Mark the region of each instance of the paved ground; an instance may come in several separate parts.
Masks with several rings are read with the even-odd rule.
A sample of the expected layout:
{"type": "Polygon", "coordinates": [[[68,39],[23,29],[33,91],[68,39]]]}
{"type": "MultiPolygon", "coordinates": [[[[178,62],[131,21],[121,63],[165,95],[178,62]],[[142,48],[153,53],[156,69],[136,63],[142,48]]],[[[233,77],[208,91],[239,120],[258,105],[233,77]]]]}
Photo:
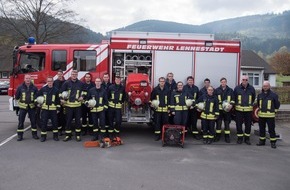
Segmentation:
{"type": "MultiPolygon", "coordinates": [[[[234,134],[231,145],[221,142],[210,145],[202,145],[201,141],[197,141],[187,136],[184,149],[177,147],[162,147],[160,142],[153,141],[153,135],[151,129],[145,125],[126,125],[122,133],[125,144],[121,146],[107,149],[95,148],[85,149],[80,142],[73,141],[67,142],[54,142],[49,134],[49,140],[44,143],[31,139],[30,130],[25,133],[25,141],[17,142],[15,138],[5,143],[7,138],[15,134],[17,123],[17,118],[13,113],[8,111],[7,96],[0,96],[0,116],[1,120],[0,135],[0,190],[12,190],[16,189],[27,190],[45,190],[60,189],[64,190],[87,189],[137,190],[135,189],[162,190],[190,189],[201,190],[228,190],[232,189],[239,190],[288,190],[290,186],[290,178],[289,174],[290,168],[290,128],[288,123],[277,123],[277,132],[282,134],[283,139],[277,143],[278,147],[276,150],[270,148],[268,141],[266,147],[258,147],[253,144],[258,142],[258,137],[253,134],[251,138],[253,145],[249,146],[244,144],[236,145],[234,134]]],[[[232,132],[235,133],[234,123],[231,124],[232,132]]],[[[89,136],[83,140],[89,140],[89,136]]]]}

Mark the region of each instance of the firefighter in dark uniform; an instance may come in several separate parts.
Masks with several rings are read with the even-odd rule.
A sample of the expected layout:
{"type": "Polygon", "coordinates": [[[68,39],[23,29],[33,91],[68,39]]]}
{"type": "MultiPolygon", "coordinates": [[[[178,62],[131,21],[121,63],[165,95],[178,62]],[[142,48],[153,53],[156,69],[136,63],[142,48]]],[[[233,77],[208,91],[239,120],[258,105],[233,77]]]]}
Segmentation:
{"type": "Polygon", "coordinates": [[[219,116],[217,120],[216,131],[215,140],[217,143],[220,139],[222,130],[221,131],[222,121],[224,121],[224,127],[225,141],[226,143],[230,143],[230,127],[231,117],[231,113],[230,111],[233,106],[235,102],[234,103],[233,89],[228,86],[227,85],[227,79],[223,77],[223,78],[220,79],[220,84],[221,84],[217,89],[216,87],[215,93],[218,99],[219,103],[219,116]],[[222,106],[224,101],[228,102],[229,106],[227,109],[228,110],[224,110],[222,106]]]}
{"type": "MultiPolygon", "coordinates": [[[[188,111],[187,125],[187,129],[190,130],[193,135],[194,138],[198,140],[200,139],[199,132],[197,128],[198,113],[197,112],[196,108],[193,106],[191,106],[188,111]]],[[[199,90],[199,88],[198,87],[194,85],[194,79],[192,76],[188,76],[190,77],[187,77],[187,84],[183,87],[183,91],[187,92],[189,94],[190,98],[193,102],[196,102],[198,98],[199,90]]]]}
{"type": "MultiPolygon", "coordinates": [[[[108,93],[109,86],[111,85],[110,80],[109,74],[108,73],[104,73],[103,78],[103,80],[101,86],[104,90],[108,93]]],[[[105,127],[107,131],[108,134],[109,124],[110,126],[109,120],[109,116],[108,109],[106,109],[105,112],[105,127]]]]}
{"type": "Polygon", "coordinates": [[[237,135],[238,139],[237,142],[238,144],[242,144],[244,137],[244,141],[247,145],[251,145],[250,138],[251,130],[252,118],[253,104],[255,99],[255,95],[256,95],[254,87],[249,84],[248,81],[248,76],[244,75],[243,77],[242,75],[242,83],[239,85],[235,87],[234,92],[235,108],[236,112],[236,119],[237,135]],[[245,130],[243,133],[242,124],[245,123],[245,130]]]}
{"type": "MultiPolygon", "coordinates": [[[[174,91],[176,91],[177,87],[176,81],[174,80],[174,76],[172,72],[171,72],[167,74],[166,83],[165,82],[166,89],[167,87],[170,91],[170,98],[172,93],[174,91]]],[[[170,124],[174,124],[174,115],[171,113],[169,113],[169,122],[170,124]]]]}
{"type": "MultiPolygon", "coordinates": [[[[106,132],[105,123],[105,111],[108,107],[107,93],[101,86],[101,79],[96,77],[95,82],[95,87],[91,88],[88,92],[86,99],[87,100],[85,104],[90,108],[90,111],[92,115],[93,121],[93,136],[92,141],[95,141],[99,139],[102,140],[105,136],[106,132]],[[96,102],[95,106],[90,106],[89,103],[90,100],[95,100],[96,102]],[[100,126],[100,136],[99,133],[99,124],[100,126]],[[99,134],[100,138],[98,136],[99,134]]],[[[112,134],[111,134],[110,138],[111,140],[113,139],[112,134]]]]}
{"type": "Polygon", "coordinates": [[[151,105],[154,109],[155,114],[154,112],[155,125],[154,129],[155,137],[155,141],[157,141],[161,139],[161,135],[162,127],[164,124],[168,124],[168,115],[169,109],[168,105],[170,104],[170,91],[165,85],[165,79],[164,77],[160,77],[159,80],[159,85],[154,88],[151,94],[151,96],[150,101],[155,100],[159,101],[159,105],[157,107],[153,107],[155,106],[151,104],[151,105]]]}
{"type": "Polygon", "coordinates": [[[214,89],[212,86],[208,86],[210,87],[207,87],[207,93],[203,94],[198,100],[197,103],[203,102],[204,104],[204,109],[202,110],[200,110],[198,106],[197,107],[198,111],[201,111],[201,121],[203,134],[203,143],[206,144],[210,144],[213,142],[214,138],[215,131],[214,126],[215,126],[215,122],[219,114],[219,109],[218,100],[216,96],[214,94],[214,89]]]}
{"type": "Polygon", "coordinates": [[[113,133],[115,136],[119,136],[122,119],[122,104],[124,103],[126,96],[124,87],[121,84],[121,79],[119,76],[115,76],[115,84],[110,85],[108,91],[108,103],[109,107],[108,109],[110,125],[108,130],[110,137],[113,133]],[[115,121],[115,126],[114,124],[115,121]]]}
{"type": "Polygon", "coordinates": [[[27,112],[28,113],[30,120],[31,124],[32,136],[35,139],[39,139],[38,135],[37,137],[36,115],[36,109],[35,100],[37,95],[37,91],[38,91],[36,87],[31,81],[31,75],[27,74],[24,77],[24,81],[17,89],[16,93],[15,98],[18,102],[19,106],[19,122],[17,132],[18,136],[17,141],[22,141],[23,139],[24,127],[24,123],[27,112]]]}
{"type": "MultiPolygon", "coordinates": [[[[64,107],[61,105],[59,110],[57,114],[58,120],[58,131],[60,136],[62,136],[64,131],[65,131],[65,126],[66,122],[65,113],[64,107]]],[[[60,91],[62,86],[65,81],[64,77],[63,76],[63,72],[62,70],[58,70],[57,74],[57,78],[58,79],[54,80],[53,85],[58,91],[60,91]]]]}
{"type": "Polygon", "coordinates": [[[43,96],[44,100],[43,104],[38,106],[41,106],[41,137],[40,141],[42,142],[46,141],[47,135],[47,127],[48,119],[51,119],[52,122],[53,138],[55,141],[59,141],[58,136],[58,129],[57,112],[60,108],[59,92],[57,88],[53,87],[53,77],[47,77],[47,85],[41,88],[38,93],[38,97],[43,96]]]}
{"type": "Polygon", "coordinates": [[[266,80],[263,84],[262,91],[258,96],[257,99],[259,122],[259,131],[260,135],[259,142],[256,146],[263,146],[265,145],[266,137],[266,123],[268,126],[268,131],[270,135],[270,140],[271,146],[272,148],[276,148],[276,143],[275,122],[275,116],[280,106],[280,101],[279,103],[278,95],[272,91],[271,91],[270,87],[270,83],[266,80]]]}
{"type": "Polygon", "coordinates": [[[199,97],[200,97],[205,94],[207,94],[207,89],[210,85],[210,79],[206,78],[205,80],[204,78],[204,87],[200,89],[199,93],[199,97]]]}
{"type": "Polygon", "coordinates": [[[170,102],[170,110],[171,112],[174,116],[174,124],[186,126],[187,122],[188,112],[188,108],[186,104],[186,100],[191,98],[187,91],[183,91],[183,84],[180,80],[177,84],[177,90],[175,91],[171,94],[170,102]]]}
{"type": "MultiPolygon", "coordinates": [[[[93,125],[93,120],[92,115],[90,111],[90,107],[89,109],[86,105],[82,104],[82,135],[86,135],[88,133],[86,132],[92,131],[93,125]]],[[[87,98],[85,97],[90,89],[96,86],[94,82],[92,82],[92,77],[90,73],[86,73],[84,77],[83,90],[83,94],[85,99],[87,98]]]]}
{"type": "Polygon", "coordinates": [[[66,114],[66,123],[65,138],[62,140],[65,142],[71,140],[72,132],[71,128],[71,124],[74,116],[75,120],[75,129],[76,141],[81,141],[81,124],[80,120],[81,116],[81,105],[83,100],[83,96],[82,91],[83,86],[82,82],[78,80],[77,75],[78,77],[78,73],[76,70],[72,70],[70,79],[68,80],[62,85],[61,92],[62,94],[64,91],[68,92],[68,97],[66,101],[61,95],[61,104],[65,104],[66,114]]]}

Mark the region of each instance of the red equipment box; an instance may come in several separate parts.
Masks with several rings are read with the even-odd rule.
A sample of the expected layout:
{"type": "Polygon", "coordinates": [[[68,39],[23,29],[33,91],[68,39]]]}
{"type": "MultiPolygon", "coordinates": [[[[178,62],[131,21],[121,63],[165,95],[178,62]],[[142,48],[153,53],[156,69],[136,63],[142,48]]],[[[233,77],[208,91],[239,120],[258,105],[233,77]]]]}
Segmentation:
{"type": "Polygon", "coordinates": [[[182,148],[184,147],[185,131],[185,126],[179,125],[171,125],[167,124],[169,125],[163,125],[162,132],[162,146],[168,145],[172,146],[173,145],[178,145],[182,147],[182,148]]]}

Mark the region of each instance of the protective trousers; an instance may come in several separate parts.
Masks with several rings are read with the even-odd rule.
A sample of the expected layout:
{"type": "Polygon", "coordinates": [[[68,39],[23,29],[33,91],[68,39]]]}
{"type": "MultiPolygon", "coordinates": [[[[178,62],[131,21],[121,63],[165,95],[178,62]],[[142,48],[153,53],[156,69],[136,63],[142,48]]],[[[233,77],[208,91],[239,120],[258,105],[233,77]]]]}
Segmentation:
{"type": "Polygon", "coordinates": [[[99,129],[101,133],[102,134],[100,134],[103,138],[106,132],[105,123],[105,111],[100,111],[102,112],[92,112],[91,115],[92,113],[93,123],[93,134],[96,138],[98,135],[99,129]]]}
{"type": "Polygon", "coordinates": [[[58,131],[63,131],[65,130],[66,122],[65,108],[64,107],[60,107],[60,109],[58,113],[57,112],[58,124],[58,131]]]}
{"type": "Polygon", "coordinates": [[[122,113],[121,115],[122,110],[119,108],[114,108],[110,107],[108,108],[109,118],[110,125],[109,127],[109,131],[108,129],[109,134],[115,132],[116,135],[118,136],[120,132],[120,130],[122,119],[122,113]],[[114,124],[115,121],[115,126],[114,124]]]}
{"type": "Polygon", "coordinates": [[[81,116],[81,108],[80,106],[78,107],[66,107],[66,132],[65,130],[66,136],[70,136],[72,135],[71,124],[74,117],[75,119],[75,130],[76,136],[80,136],[81,130],[81,124],[80,120],[81,116]]]}
{"type": "Polygon", "coordinates": [[[168,124],[168,112],[158,112],[156,111],[154,116],[155,122],[154,132],[156,135],[160,135],[161,134],[162,128],[164,124],[168,124]]]}
{"type": "Polygon", "coordinates": [[[229,126],[231,119],[231,113],[222,111],[219,112],[220,114],[217,120],[216,127],[216,134],[221,134],[222,130],[221,131],[222,121],[224,121],[224,133],[229,135],[230,133],[230,124],[229,126]]]}
{"type": "Polygon", "coordinates": [[[203,139],[212,139],[214,138],[215,130],[214,131],[215,120],[202,119],[201,121],[203,134],[203,139]]]}
{"type": "Polygon", "coordinates": [[[92,115],[90,111],[90,108],[89,108],[83,104],[82,103],[81,109],[82,107],[82,131],[86,131],[89,129],[86,127],[92,128],[93,126],[93,122],[92,115]]]}
{"type": "Polygon", "coordinates": [[[197,123],[198,117],[197,110],[195,109],[190,109],[188,110],[187,125],[187,129],[191,131],[193,135],[198,135],[199,133],[197,127],[197,123]]]}
{"type": "Polygon", "coordinates": [[[259,126],[260,140],[265,141],[266,139],[266,124],[268,127],[268,131],[270,135],[270,141],[272,142],[276,142],[276,138],[275,125],[275,118],[265,118],[259,117],[259,126]]]}
{"type": "Polygon", "coordinates": [[[57,115],[57,111],[55,110],[42,110],[41,113],[41,135],[42,137],[46,137],[47,135],[47,127],[48,119],[51,119],[52,123],[52,129],[54,136],[58,135],[58,126],[57,115]]]}
{"type": "Polygon", "coordinates": [[[25,109],[20,108],[19,111],[19,119],[18,117],[19,122],[18,126],[17,133],[19,136],[23,136],[24,130],[24,123],[26,116],[27,112],[28,114],[30,119],[31,125],[31,127],[32,135],[36,135],[37,134],[36,117],[36,112],[35,108],[31,108],[25,109]]]}
{"type": "Polygon", "coordinates": [[[251,133],[252,116],[252,112],[246,112],[236,111],[236,122],[237,134],[238,138],[240,137],[241,139],[244,135],[246,137],[244,138],[249,138],[251,133]],[[242,124],[245,123],[245,129],[243,133],[243,131],[242,124]]]}
{"type": "Polygon", "coordinates": [[[188,114],[188,111],[187,110],[184,110],[180,111],[175,111],[174,122],[174,124],[179,125],[181,125],[186,126],[188,114]]]}

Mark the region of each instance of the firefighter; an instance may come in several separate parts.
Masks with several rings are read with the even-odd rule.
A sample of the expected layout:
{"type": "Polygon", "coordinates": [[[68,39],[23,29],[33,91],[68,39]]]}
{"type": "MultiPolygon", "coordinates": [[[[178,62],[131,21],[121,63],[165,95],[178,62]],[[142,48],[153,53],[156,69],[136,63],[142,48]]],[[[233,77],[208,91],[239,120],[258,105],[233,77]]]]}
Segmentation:
{"type": "Polygon", "coordinates": [[[59,92],[57,88],[53,87],[53,77],[47,77],[47,85],[41,88],[38,93],[38,98],[43,97],[44,99],[43,104],[37,106],[41,107],[41,137],[40,141],[42,142],[46,141],[47,135],[47,127],[48,119],[51,119],[52,122],[53,138],[55,141],[59,141],[58,134],[58,130],[57,111],[60,109],[59,92]]]}
{"type": "Polygon", "coordinates": [[[257,99],[259,122],[259,131],[260,135],[259,142],[256,146],[263,146],[265,145],[266,137],[266,133],[265,128],[266,130],[266,123],[268,126],[268,131],[270,135],[270,140],[271,146],[272,148],[276,148],[276,143],[275,122],[275,115],[278,110],[280,106],[280,103],[278,99],[278,95],[271,90],[269,81],[264,81],[262,89],[262,92],[258,95],[257,99]]]}
{"type": "MultiPolygon", "coordinates": [[[[92,141],[95,141],[99,139],[102,140],[105,136],[106,132],[105,123],[105,111],[108,107],[107,93],[104,88],[101,87],[101,82],[102,82],[100,78],[96,78],[95,81],[95,87],[91,88],[88,92],[87,96],[86,97],[86,106],[89,107],[93,120],[93,136],[92,141]],[[91,100],[95,100],[95,105],[93,106],[89,104],[90,99],[91,100]],[[100,138],[98,138],[99,128],[99,123],[100,125],[100,138]]],[[[111,134],[110,139],[113,140],[112,133],[111,134]]]]}
{"type": "MultiPolygon", "coordinates": [[[[92,131],[93,125],[94,125],[93,122],[92,115],[90,111],[90,107],[89,109],[86,105],[82,104],[81,109],[82,107],[82,134],[83,136],[87,134],[87,132],[92,131]]],[[[90,73],[86,73],[84,77],[83,87],[83,91],[84,99],[90,89],[96,86],[94,82],[92,82],[92,77],[90,73]]]]}
{"type": "Polygon", "coordinates": [[[201,113],[201,122],[203,134],[203,143],[206,144],[210,144],[213,142],[214,138],[215,130],[214,131],[215,121],[219,114],[219,110],[218,101],[217,97],[214,94],[214,89],[212,86],[208,86],[207,89],[207,93],[204,94],[200,97],[199,98],[197,102],[197,106],[201,102],[204,104],[203,109],[198,106],[197,107],[198,111],[202,112],[201,113]]]}
{"type": "MultiPolygon", "coordinates": [[[[65,114],[64,106],[61,105],[57,114],[58,122],[57,121],[58,125],[58,128],[59,136],[62,136],[65,129],[65,125],[66,121],[65,114]]],[[[54,80],[53,85],[58,91],[60,91],[62,86],[65,81],[64,77],[63,76],[63,72],[62,70],[58,70],[57,74],[57,78],[58,79],[54,80]]]]}
{"type": "Polygon", "coordinates": [[[20,85],[18,87],[16,93],[15,98],[18,102],[19,106],[19,120],[17,132],[18,136],[17,141],[22,141],[23,139],[24,127],[24,123],[27,112],[28,113],[30,120],[31,124],[32,136],[35,139],[39,139],[38,135],[37,134],[36,117],[35,98],[36,100],[37,91],[38,91],[35,85],[32,83],[30,74],[26,74],[24,77],[24,82],[20,85]]]}
{"type": "MultiPolygon", "coordinates": [[[[190,130],[193,135],[194,138],[198,140],[200,139],[199,133],[197,128],[197,124],[198,114],[196,109],[193,104],[189,109],[188,111],[187,124],[187,129],[190,130]]],[[[193,102],[196,102],[198,98],[199,88],[195,85],[194,84],[194,79],[192,76],[188,76],[187,79],[187,84],[183,87],[183,91],[187,92],[189,94],[190,98],[193,102]]]]}
{"type": "Polygon", "coordinates": [[[177,84],[177,90],[175,91],[171,94],[170,102],[170,110],[172,114],[173,116],[174,114],[174,124],[186,126],[188,113],[188,108],[186,104],[186,100],[189,99],[190,99],[190,95],[185,90],[183,93],[183,84],[180,80],[177,84]]]}
{"type": "Polygon", "coordinates": [[[200,97],[205,94],[207,93],[207,88],[211,85],[210,81],[211,80],[207,78],[205,79],[204,80],[204,87],[200,89],[199,93],[199,97],[200,97]]]}
{"type": "Polygon", "coordinates": [[[75,129],[76,141],[81,141],[81,135],[80,137],[81,131],[81,124],[80,120],[81,116],[81,106],[83,99],[82,89],[83,85],[78,79],[78,71],[74,70],[72,70],[70,79],[68,80],[62,85],[61,92],[62,94],[65,90],[68,94],[67,100],[63,97],[61,95],[61,104],[65,104],[66,114],[66,123],[65,138],[62,140],[65,142],[71,140],[72,133],[71,126],[71,124],[74,117],[75,119],[75,129]]]}
{"type": "Polygon", "coordinates": [[[241,84],[235,87],[234,92],[235,107],[236,113],[236,121],[237,135],[238,139],[237,140],[237,144],[242,144],[244,137],[244,141],[247,145],[251,145],[250,138],[251,131],[252,119],[253,104],[255,99],[255,95],[256,95],[254,87],[248,83],[248,76],[244,75],[243,74],[241,84]],[[244,133],[242,126],[243,122],[245,124],[245,128],[244,133]]]}
{"type": "Polygon", "coordinates": [[[154,109],[155,128],[154,126],[155,133],[155,141],[157,141],[161,139],[161,135],[162,127],[164,124],[168,124],[168,118],[169,106],[168,108],[170,97],[170,91],[165,85],[165,79],[164,77],[160,77],[159,79],[159,83],[153,90],[151,94],[151,99],[150,97],[151,102],[154,101],[154,100],[159,102],[159,106],[151,104],[151,108],[152,106],[154,109]]]}
{"type": "Polygon", "coordinates": [[[108,109],[110,125],[108,130],[110,137],[114,132],[115,136],[119,136],[122,119],[122,104],[124,103],[126,94],[125,95],[125,90],[123,86],[122,84],[121,86],[121,80],[120,76],[115,76],[115,84],[110,85],[108,91],[108,103],[109,107],[108,109]],[[115,126],[114,124],[115,121],[115,126]]]}
{"type": "MultiPolygon", "coordinates": [[[[109,86],[111,85],[110,80],[110,78],[109,73],[104,73],[102,80],[103,78],[103,80],[101,85],[104,90],[108,93],[109,86]]],[[[108,134],[109,124],[109,116],[108,109],[106,109],[105,112],[105,126],[108,134]]]]}
{"type": "Polygon", "coordinates": [[[219,116],[217,120],[216,127],[215,141],[217,142],[220,140],[222,129],[221,131],[222,121],[224,121],[224,127],[225,141],[226,143],[230,143],[230,130],[231,114],[230,110],[231,110],[234,104],[234,102],[233,89],[228,86],[227,83],[227,79],[223,77],[223,78],[220,79],[220,85],[215,91],[215,93],[218,99],[219,103],[219,116]],[[227,106],[225,110],[223,107],[223,104],[228,104],[228,108],[227,106]]]}
{"type": "MultiPolygon", "coordinates": [[[[172,93],[174,91],[176,91],[177,87],[176,81],[174,79],[174,74],[171,72],[169,72],[166,77],[166,81],[165,85],[170,91],[170,98],[172,93]]],[[[174,116],[170,111],[169,116],[169,122],[170,124],[174,124],[174,116]]]]}

